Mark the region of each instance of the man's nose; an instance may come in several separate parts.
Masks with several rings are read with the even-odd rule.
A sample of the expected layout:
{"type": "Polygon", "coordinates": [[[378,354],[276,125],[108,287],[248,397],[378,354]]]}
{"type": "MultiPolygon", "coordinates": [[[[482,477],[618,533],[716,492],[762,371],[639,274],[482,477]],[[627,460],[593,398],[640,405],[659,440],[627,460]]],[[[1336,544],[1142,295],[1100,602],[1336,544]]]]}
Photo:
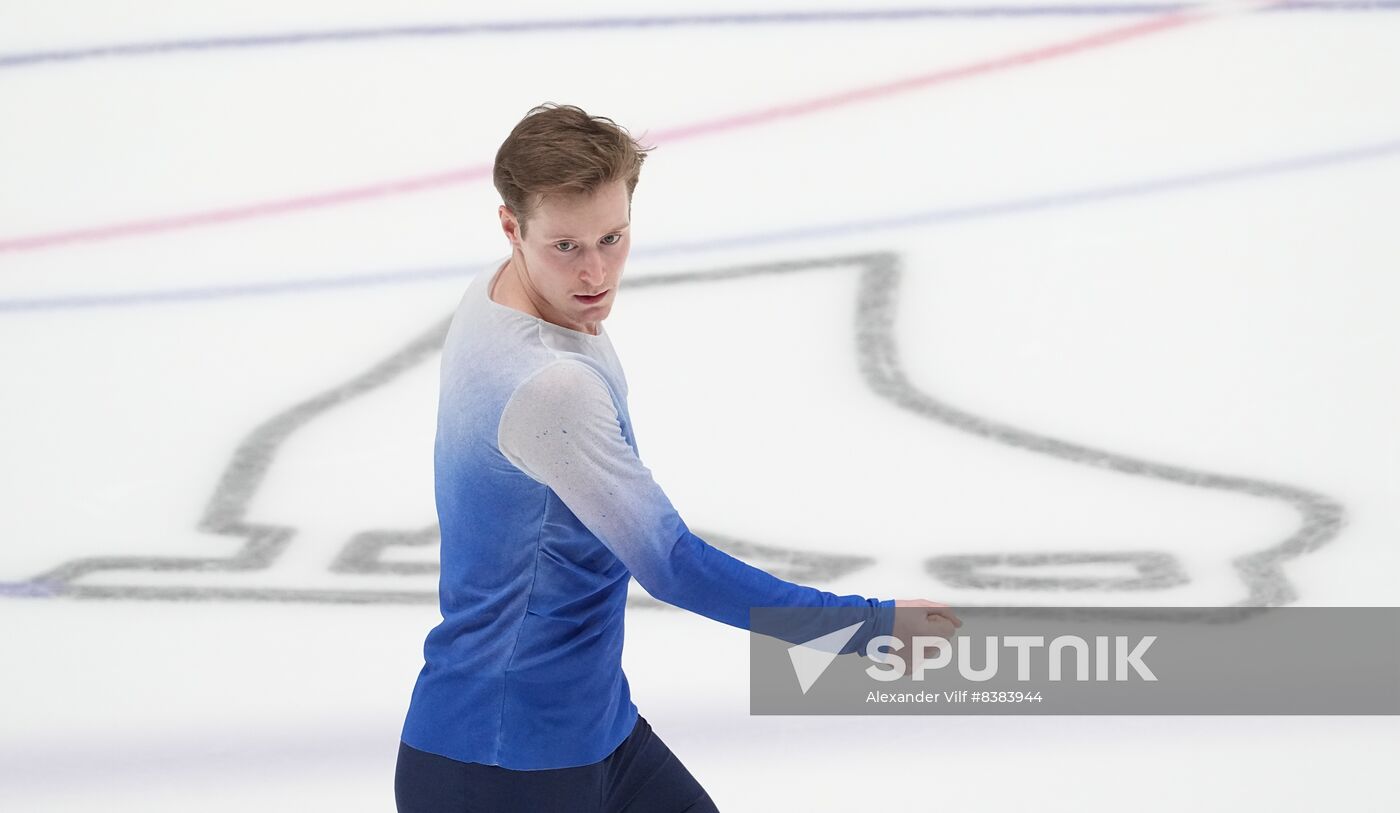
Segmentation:
{"type": "Polygon", "coordinates": [[[601,284],[604,280],[606,275],[602,264],[598,262],[593,262],[582,266],[580,270],[580,280],[587,285],[595,287],[601,284]]]}

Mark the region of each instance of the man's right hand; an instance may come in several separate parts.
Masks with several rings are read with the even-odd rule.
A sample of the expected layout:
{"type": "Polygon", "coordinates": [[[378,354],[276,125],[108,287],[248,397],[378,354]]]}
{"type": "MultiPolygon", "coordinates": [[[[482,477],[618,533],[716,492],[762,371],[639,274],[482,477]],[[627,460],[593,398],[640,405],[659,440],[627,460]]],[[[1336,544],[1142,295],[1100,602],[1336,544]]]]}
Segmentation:
{"type": "MultiPolygon", "coordinates": [[[[897,652],[908,662],[913,663],[913,637],[918,636],[940,636],[953,644],[955,629],[962,626],[962,622],[948,604],[924,599],[904,599],[895,601],[896,614],[892,635],[901,641],[903,645],[897,652]]],[[[934,656],[938,648],[930,648],[927,655],[934,656]]]]}

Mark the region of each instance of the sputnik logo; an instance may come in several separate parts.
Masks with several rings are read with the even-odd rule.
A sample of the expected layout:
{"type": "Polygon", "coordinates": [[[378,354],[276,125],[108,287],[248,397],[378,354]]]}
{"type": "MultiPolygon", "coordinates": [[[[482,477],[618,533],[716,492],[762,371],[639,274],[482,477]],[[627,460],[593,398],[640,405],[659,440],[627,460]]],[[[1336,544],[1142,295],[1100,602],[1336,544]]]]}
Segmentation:
{"type": "Polygon", "coordinates": [[[843,648],[865,622],[858,622],[851,625],[789,648],[788,653],[801,688],[804,695],[829,666],[843,648]]]}

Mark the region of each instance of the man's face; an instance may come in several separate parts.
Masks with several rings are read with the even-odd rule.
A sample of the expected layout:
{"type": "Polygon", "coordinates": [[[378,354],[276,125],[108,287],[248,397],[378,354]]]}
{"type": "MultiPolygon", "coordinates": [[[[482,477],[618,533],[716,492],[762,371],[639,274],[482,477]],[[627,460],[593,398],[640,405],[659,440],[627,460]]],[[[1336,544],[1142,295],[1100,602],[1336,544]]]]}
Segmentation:
{"type": "Polygon", "coordinates": [[[512,261],[518,265],[517,273],[528,297],[546,320],[583,332],[596,333],[598,323],[608,316],[630,247],[630,205],[624,180],[598,188],[592,195],[552,196],[545,198],[528,221],[528,235],[521,239],[514,214],[502,205],[500,209],[503,227],[513,243],[512,261]],[[584,295],[602,293],[600,297],[587,299],[584,295]]]}

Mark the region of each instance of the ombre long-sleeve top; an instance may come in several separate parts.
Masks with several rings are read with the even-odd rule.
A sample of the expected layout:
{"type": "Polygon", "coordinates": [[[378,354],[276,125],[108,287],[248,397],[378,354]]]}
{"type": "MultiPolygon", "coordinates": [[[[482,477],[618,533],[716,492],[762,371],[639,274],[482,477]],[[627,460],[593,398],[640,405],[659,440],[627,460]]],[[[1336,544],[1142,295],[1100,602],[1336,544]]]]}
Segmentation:
{"type": "Polygon", "coordinates": [[[409,746],[455,759],[527,771],[597,763],[613,751],[632,730],[638,714],[621,663],[627,588],[633,577],[656,599],[742,629],[749,629],[751,607],[857,607],[867,622],[852,641],[851,652],[875,635],[890,633],[894,601],[836,594],[782,580],[710,545],[690,531],[639,456],[626,403],[627,381],[605,328],[595,335],[557,325],[492,300],[491,293],[506,259],[485,267],[471,279],[451,322],[443,347],[434,458],[436,502],[441,540],[439,599],[442,621],[429,631],[401,737],[409,746]]]}

